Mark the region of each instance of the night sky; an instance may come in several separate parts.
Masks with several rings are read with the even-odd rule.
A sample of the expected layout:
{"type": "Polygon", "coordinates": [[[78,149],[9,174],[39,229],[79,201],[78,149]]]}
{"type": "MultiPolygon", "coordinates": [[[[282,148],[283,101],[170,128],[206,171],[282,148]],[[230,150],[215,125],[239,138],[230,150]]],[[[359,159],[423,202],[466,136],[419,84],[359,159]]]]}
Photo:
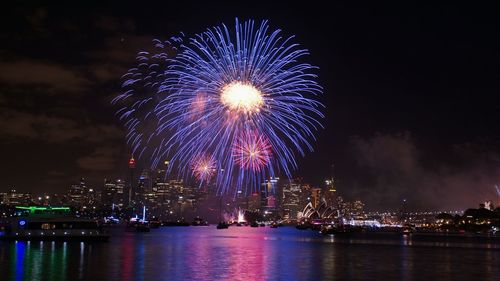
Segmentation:
{"type": "Polygon", "coordinates": [[[0,82],[0,193],[14,188],[35,193],[64,191],[81,177],[85,177],[91,186],[100,188],[104,178],[125,177],[130,150],[125,143],[124,131],[114,114],[110,101],[120,90],[120,76],[135,65],[135,53],[151,46],[152,38],[166,39],[181,32],[193,34],[222,23],[232,26],[236,17],[242,19],[269,20],[272,28],[281,28],[285,35],[296,35],[296,41],[312,53],[306,60],[319,67],[319,81],[325,90],[322,100],[326,107],[325,129],[319,132],[314,152],[299,160],[299,169],[294,175],[319,186],[331,173],[332,163],[340,195],[350,199],[364,199],[368,209],[397,209],[405,197],[413,210],[462,210],[488,199],[500,202],[493,185],[500,184],[500,126],[499,71],[500,55],[498,11],[496,7],[451,4],[366,6],[360,3],[350,6],[304,1],[298,6],[291,1],[273,4],[250,1],[234,1],[218,4],[190,4],[185,1],[162,6],[135,1],[128,5],[121,2],[93,5],[23,5],[3,8],[1,13],[0,82]]]}

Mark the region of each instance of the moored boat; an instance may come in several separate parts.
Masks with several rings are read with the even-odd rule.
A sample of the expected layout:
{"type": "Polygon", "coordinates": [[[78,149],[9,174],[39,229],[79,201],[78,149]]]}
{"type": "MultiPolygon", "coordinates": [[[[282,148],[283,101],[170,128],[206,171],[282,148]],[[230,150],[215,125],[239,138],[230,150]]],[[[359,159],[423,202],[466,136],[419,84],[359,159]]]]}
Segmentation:
{"type": "Polygon", "coordinates": [[[0,235],[0,239],[11,240],[60,240],[67,241],[71,240],[84,241],[94,240],[99,241],[104,241],[109,239],[110,235],[103,229],[97,220],[79,218],[71,217],[69,207],[47,207],[31,206],[27,207],[19,206],[16,209],[16,216],[10,219],[4,227],[4,231],[0,235]]]}
{"type": "Polygon", "coordinates": [[[196,219],[195,217],[192,223],[193,226],[208,226],[208,222],[204,220],[197,216],[196,219]]]}
{"type": "Polygon", "coordinates": [[[217,229],[228,229],[229,227],[229,226],[226,222],[222,221],[223,222],[219,222],[218,226],[217,224],[217,229]]]}

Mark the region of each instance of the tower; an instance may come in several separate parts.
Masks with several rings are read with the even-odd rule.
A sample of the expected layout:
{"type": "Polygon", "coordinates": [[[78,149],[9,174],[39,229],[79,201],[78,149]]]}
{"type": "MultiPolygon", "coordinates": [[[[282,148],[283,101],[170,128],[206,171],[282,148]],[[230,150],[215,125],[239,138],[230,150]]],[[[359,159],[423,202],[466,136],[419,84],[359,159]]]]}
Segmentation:
{"type": "Polygon", "coordinates": [[[128,165],[129,163],[130,177],[130,184],[128,192],[128,203],[129,205],[133,205],[133,201],[135,196],[134,179],[135,161],[136,160],[132,157],[134,156],[132,154],[131,157],[129,160],[128,165]]]}

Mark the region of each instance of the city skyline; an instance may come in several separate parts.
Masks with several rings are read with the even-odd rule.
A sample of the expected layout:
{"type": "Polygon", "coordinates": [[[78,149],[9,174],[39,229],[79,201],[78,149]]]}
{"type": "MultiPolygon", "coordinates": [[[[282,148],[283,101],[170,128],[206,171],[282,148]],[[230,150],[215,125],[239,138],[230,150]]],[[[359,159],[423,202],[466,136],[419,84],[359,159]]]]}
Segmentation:
{"type": "MultiPolygon", "coordinates": [[[[85,177],[93,187],[100,187],[104,178],[126,178],[130,148],[126,146],[124,133],[108,102],[119,90],[120,76],[134,64],[136,53],[155,38],[165,39],[180,31],[195,33],[202,31],[203,27],[234,21],[234,17],[268,19],[270,26],[283,28],[287,35],[295,34],[302,46],[310,50],[313,64],[319,66],[319,79],[325,89],[324,102],[326,106],[325,129],[319,132],[315,151],[298,160],[299,168],[292,177],[302,177],[318,187],[331,176],[330,165],[335,164],[335,175],[341,192],[350,198],[360,198],[372,209],[395,208],[404,197],[415,203],[415,209],[434,209],[443,204],[449,209],[461,209],[496,197],[495,185],[500,182],[499,132],[496,125],[500,112],[495,99],[497,74],[492,68],[498,64],[498,42],[488,34],[494,34],[493,17],[480,17],[477,10],[443,5],[431,10],[427,6],[404,7],[403,14],[408,20],[400,21],[401,15],[391,13],[399,7],[341,7],[331,10],[319,4],[299,12],[295,7],[269,6],[283,11],[277,15],[254,6],[243,9],[237,3],[232,9],[233,13],[217,11],[217,7],[205,4],[200,10],[211,9],[212,13],[197,12],[191,5],[171,7],[179,11],[178,15],[161,16],[163,12],[125,4],[116,9],[114,5],[86,6],[76,9],[62,5],[43,7],[29,5],[12,8],[24,16],[18,18],[14,12],[2,18],[4,44],[0,53],[0,130],[1,154],[5,160],[1,163],[0,193],[13,188],[29,192],[40,190],[52,193],[65,191],[72,181],[85,177]]],[[[138,170],[146,166],[143,160],[137,160],[138,170]]]]}

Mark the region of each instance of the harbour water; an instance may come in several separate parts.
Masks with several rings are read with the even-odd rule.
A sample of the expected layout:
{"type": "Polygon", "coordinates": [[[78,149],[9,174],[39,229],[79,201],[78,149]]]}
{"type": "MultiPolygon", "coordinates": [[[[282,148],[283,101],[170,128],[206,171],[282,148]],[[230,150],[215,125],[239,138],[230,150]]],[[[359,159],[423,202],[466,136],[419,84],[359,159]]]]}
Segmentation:
{"type": "Polygon", "coordinates": [[[206,280],[500,280],[500,243],[496,241],[475,239],[450,239],[439,237],[427,237],[423,239],[393,234],[348,236],[322,236],[311,230],[298,230],[292,227],[269,228],[233,227],[219,231],[213,225],[206,227],[165,227],[146,233],[127,232],[118,227],[112,229],[112,238],[107,242],[42,242],[0,241],[0,280],[206,280]]]}

